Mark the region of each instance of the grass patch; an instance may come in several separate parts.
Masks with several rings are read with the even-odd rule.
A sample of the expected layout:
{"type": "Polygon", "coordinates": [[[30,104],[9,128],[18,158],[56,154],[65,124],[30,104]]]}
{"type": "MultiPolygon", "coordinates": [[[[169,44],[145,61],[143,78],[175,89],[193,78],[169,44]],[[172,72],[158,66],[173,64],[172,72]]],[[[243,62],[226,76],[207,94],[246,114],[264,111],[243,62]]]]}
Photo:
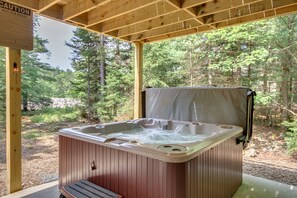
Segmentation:
{"type": "Polygon", "coordinates": [[[74,121],[78,120],[80,113],[78,109],[77,108],[73,108],[68,107],[64,108],[48,108],[36,111],[27,112],[23,113],[23,115],[28,116],[30,116],[31,121],[34,123],[48,123],[61,122],[74,121]]]}
{"type": "Polygon", "coordinates": [[[32,132],[27,132],[22,134],[22,137],[25,139],[29,140],[39,138],[43,136],[44,135],[46,135],[40,132],[42,131],[34,131],[32,132]]]}
{"type": "Polygon", "coordinates": [[[23,132],[22,133],[22,138],[27,139],[25,140],[29,140],[36,139],[45,137],[52,134],[46,131],[47,130],[34,129],[30,129],[28,130],[27,130],[23,132]]]}

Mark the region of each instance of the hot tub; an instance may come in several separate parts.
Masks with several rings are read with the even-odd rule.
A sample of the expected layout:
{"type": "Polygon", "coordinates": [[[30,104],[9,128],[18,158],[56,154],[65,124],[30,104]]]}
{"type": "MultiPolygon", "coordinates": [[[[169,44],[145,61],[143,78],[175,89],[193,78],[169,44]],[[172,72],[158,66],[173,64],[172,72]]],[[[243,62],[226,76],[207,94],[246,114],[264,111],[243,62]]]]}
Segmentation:
{"type": "Polygon", "coordinates": [[[138,120],[63,129],[59,133],[59,187],[81,180],[85,179],[122,195],[127,198],[198,198],[232,197],[242,182],[242,145],[235,140],[242,135],[243,129],[235,125],[216,124],[144,118],[138,120]]]}

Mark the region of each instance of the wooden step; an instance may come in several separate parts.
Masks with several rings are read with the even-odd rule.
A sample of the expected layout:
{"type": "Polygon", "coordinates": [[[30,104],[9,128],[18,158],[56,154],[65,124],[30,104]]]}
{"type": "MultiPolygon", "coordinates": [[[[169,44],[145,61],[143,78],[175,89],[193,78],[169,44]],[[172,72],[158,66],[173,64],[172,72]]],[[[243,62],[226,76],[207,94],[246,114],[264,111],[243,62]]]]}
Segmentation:
{"type": "Polygon", "coordinates": [[[123,198],[123,196],[119,195],[118,194],[111,191],[95,184],[85,180],[81,180],[77,182],[66,186],[62,187],[61,192],[66,198],[123,198]]]}

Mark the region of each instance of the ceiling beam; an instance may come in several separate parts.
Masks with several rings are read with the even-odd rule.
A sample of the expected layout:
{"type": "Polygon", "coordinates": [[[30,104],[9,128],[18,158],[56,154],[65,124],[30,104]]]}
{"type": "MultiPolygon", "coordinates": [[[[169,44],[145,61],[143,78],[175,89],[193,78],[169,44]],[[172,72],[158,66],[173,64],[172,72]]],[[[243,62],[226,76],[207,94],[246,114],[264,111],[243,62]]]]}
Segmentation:
{"type": "Polygon", "coordinates": [[[176,32],[171,33],[162,35],[160,36],[153,37],[146,39],[142,40],[143,43],[150,43],[159,41],[164,40],[170,39],[178,37],[185,35],[187,35],[196,34],[198,31],[199,29],[199,32],[204,32],[212,30],[212,28],[206,25],[202,26],[199,26],[201,27],[188,29],[182,31],[176,32]]]}
{"type": "Polygon", "coordinates": [[[47,9],[40,13],[40,15],[46,16],[46,17],[57,20],[62,21],[63,21],[62,15],[61,6],[57,5],[54,5],[52,6],[48,9],[47,9]]]}
{"type": "Polygon", "coordinates": [[[90,10],[94,9],[99,6],[103,5],[111,1],[109,0],[72,0],[67,4],[63,6],[63,20],[68,20],[90,11],[90,10]]]}
{"type": "Polygon", "coordinates": [[[180,9],[182,5],[182,0],[166,0],[169,4],[178,9],[180,9]]]}
{"type": "Polygon", "coordinates": [[[149,31],[139,34],[133,35],[130,37],[130,41],[137,41],[152,37],[175,32],[183,31],[186,29],[191,29],[198,26],[202,25],[193,19],[190,19],[190,20],[182,22],[168,26],[149,31]]]}
{"type": "MultiPolygon", "coordinates": [[[[164,17],[168,15],[172,15],[181,10],[178,6],[177,7],[178,2],[172,3],[173,0],[168,0],[164,1],[160,1],[155,4],[153,4],[141,9],[111,20],[106,21],[102,23],[101,22],[99,27],[98,25],[96,28],[100,28],[100,32],[108,33],[109,32],[120,29],[125,28],[131,29],[130,30],[130,31],[136,27],[143,27],[143,24],[150,23],[151,23],[151,20],[160,20],[157,18],[165,16],[164,17]]],[[[198,2],[203,3],[211,1],[212,0],[205,0],[201,1],[201,0],[198,2]]],[[[197,5],[198,0],[192,3],[193,6],[197,5]]],[[[196,16],[195,14],[191,13],[193,18],[197,17],[196,16]]],[[[189,9],[182,9],[186,11],[189,9]]],[[[136,28],[139,29],[141,28],[136,28]]]]}
{"type": "Polygon", "coordinates": [[[132,25],[137,23],[146,22],[146,21],[154,19],[154,18],[163,16],[167,14],[172,14],[170,13],[176,12],[176,8],[166,2],[162,1],[160,1],[140,9],[132,12],[113,19],[100,23],[100,31],[103,32],[108,32],[132,25]]]}
{"type": "MultiPolygon", "coordinates": [[[[277,16],[285,15],[289,13],[296,13],[297,11],[297,3],[293,4],[290,0],[284,3],[283,1],[287,1],[285,0],[275,0],[277,1],[275,5],[279,7],[278,8],[269,10],[265,10],[264,12],[259,12],[245,16],[240,17],[221,22],[217,24],[217,29],[221,28],[233,26],[242,24],[253,21],[257,21],[265,18],[271,18],[277,16]],[[290,3],[289,5],[285,3],[290,3]],[[286,4],[287,6],[284,5],[286,4]]],[[[141,40],[141,42],[146,43],[150,43],[163,40],[169,39],[186,35],[189,35],[197,33],[202,33],[211,30],[210,26],[204,25],[204,26],[200,26],[199,25],[198,30],[193,28],[173,33],[170,33],[154,37],[152,37],[141,40]]]]}
{"type": "MultiPolygon", "coordinates": [[[[162,16],[164,14],[171,14],[171,13],[179,10],[182,3],[178,0],[167,0],[163,1],[159,1],[156,3],[135,11],[111,20],[103,21],[100,25],[101,32],[109,32],[123,27],[128,25],[132,25],[141,22],[145,20],[147,21],[152,19],[156,17],[162,16]]],[[[196,0],[191,3],[191,6],[194,6],[213,1],[214,0],[200,0],[198,1],[196,0]]],[[[88,22],[91,23],[92,25],[92,22],[88,22]]]]}
{"type": "MultiPolygon", "coordinates": [[[[297,4],[293,4],[293,5],[286,7],[282,7],[275,9],[275,14],[279,16],[293,13],[297,13],[297,4]]],[[[267,14],[266,15],[267,17],[267,14]]]]}
{"type": "Polygon", "coordinates": [[[82,26],[85,27],[87,23],[88,18],[87,13],[84,13],[80,15],[75,17],[68,20],[66,21],[70,21],[74,23],[80,25],[78,26],[82,26]]]}
{"type": "MultiPolygon", "coordinates": [[[[219,28],[222,28],[228,26],[232,26],[241,24],[245,23],[250,22],[261,20],[265,18],[266,19],[271,18],[277,16],[281,16],[287,14],[293,13],[297,13],[297,1],[295,4],[291,4],[287,6],[286,7],[283,3],[277,4],[273,4],[278,7],[273,9],[262,11],[263,12],[258,12],[244,16],[231,19],[226,22],[226,21],[221,22],[217,24],[218,29],[219,28]]],[[[279,2],[282,1],[287,1],[285,0],[278,0],[279,2]]]]}
{"type": "Polygon", "coordinates": [[[159,0],[121,0],[119,1],[112,1],[104,5],[98,7],[88,12],[88,26],[96,25],[97,24],[117,17],[142,8],[151,4],[153,4],[159,0]]]}
{"type": "MultiPolygon", "coordinates": [[[[295,0],[274,0],[274,4],[271,4],[271,0],[264,0],[264,1],[253,3],[239,7],[229,11],[225,11],[211,15],[203,17],[204,22],[213,24],[215,28],[220,28],[232,25],[244,23],[250,21],[261,20],[259,19],[265,18],[265,11],[270,10],[275,10],[275,14],[276,12],[275,7],[278,6],[278,10],[289,4],[291,8],[293,1],[295,0]],[[220,20],[225,20],[218,23],[215,19],[220,20]],[[240,15],[237,13],[241,13],[240,15]],[[209,18],[206,17],[213,17],[209,18]]],[[[152,42],[153,39],[150,39],[156,37],[152,31],[149,31],[144,34],[132,35],[130,39],[133,40],[137,39],[137,38],[143,42],[152,42]]],[[[173,27],[171,29],[167,29],[168,31],[164,31],[162,36],[167,37],[166,35],[171,34],[173,27]]],[[[197,32],[205,31],[200,29],[199,28],[204,26],[198,26],[197,32]]],[[[181,28],[175,28],[178,32],[182,31],[181,28]]],[[[286,8],[286,13],[290,11],[286,8]]],[[[294,10],[292,7],[291,9],[293,12],[294,10]]],[[[193,29],[192,27],[187,29],[193,29]]],[[[297,10],[294,11],[297,12],[297,10]]]]}
{"type": "Polygon", "coordinates": [[[39,7],[37,12],[39,13],[44,11],[56,4],[62,0],[39,0],[39,7]]]}
{"type": "Polygon", "coordinates": [[[245,5],[254,3],[259,2],[263,2],[263,0],[244,0],[246,1],[240,0],[225,0],[227,1],[222,1],[212,2],[202,5],[197,6],[197,11],[196,15],[199,16],[205,16],[211,14],[213,14],[227,10],[245,5]]]}
{"type": "Polygon", "coordinates": [[[218,1],[216,0],[184,0],[182,3],[181,8],[184,9],[200,5],[205,5],[203,4],[209,3],[214,1],[218,1]]]}
{"type": "Polygon", "coordinates": [[[117,30],[117,35],[118,37],[122,37],[130,35],[147,31],[162,27],[163,27],[174,24],[175,23],[179,23],[190,19],[193,18],[192,15],[191,15],[186,12],[182,10],[180,10],[171,14],[152,19],[151,20],[136,24],[126,27],[117,30]]]}
{"type": "MultiPolygon", "coordinates": [[[[161,28],[167,25],[168,25],[179,22],[179,20],[175,20],[173,19],[172,21],[168,20],[170,16],[176,14],[177,12],[171,13],[173,14],[163,16],[163,17],[152,19],[151,20],[136,24],[126,27],[120,29],[113,32],[112,33],[113,35],[121,37],[130,35],[147,31],[149,31],[155,28],[161,28]]],[[[199,13],[192,7],[190,8],[179,9],[179,10],[183,10],[187,12],[189,14],[185,15],[185,14],[181,15],[180,20],[180,21],[184,21],[193,18],[199,23],[202,25],[205,24],[209,26],[213,29],[215,29],[215,25],[210,23],[210,21],[211,17],[197,18],[196,19],[196,15],[199,13]],[[207,19],[209,20],[204,20],[207,19]]],[[[215,7],[220,9],[218,11],[214,11],[215,13],[220,11],[221,10],[227,10],[226,8],[234,7],[238,7],[242,5],[242,0],[229,0],[229,3],[224,6],[219,6],[218,4],[214,4],[213,2],[208,3],[200,4],[206,11],[205,13],[208,13],[208,11],[213,11],[214,6],[215,7]],[[207,5],[209,4],[210,6],[207,5]]],[[[187,3],[185,7],[191,5],[195,2],[195,6],[198,2],[196,1],[187,1],[183,3],[187,3]],[[188,4],[191,3],[192,2],[192,4],[188,4]]],[[[175,2],[175,3],[169,3],[172,5],[176,8],[177,8],[179,4],[175,2]]],[[[248,0],[248,2],[246,3],[259,2],[259,0],[248,0]]],[[[201,13],[205,15],[202,11],[201,13]]],[[[169,0],[166,1],[169,2],[169,0]]],[[[178,13],[179,14],[182,12],[178,13]]]]}
{"type": "Polygon", "coordinates": [[[206,23],[204,24],[211,24],[229,20],[232,19],[238,18],[251,15],[258,16],[262,16],[260,15],[254,15],[254,14],[265,11],[272,11],[277,8],[283,7],[287,7],[288,5],[297,4],[297,0],[274,0],[274,2],[272,5],[271,0],[265,0],[263,1],[254,3],[235,8],[229,10],[214,14],[208,15],[200,18],[206,23]]]}
{"type": "Polygon", "coordinates": [[[273,8],[276,8],[285,7],[289,5],[292,5],[297,3],[297,0],[271,0],[271,2],[273,6],[273,8]]]}

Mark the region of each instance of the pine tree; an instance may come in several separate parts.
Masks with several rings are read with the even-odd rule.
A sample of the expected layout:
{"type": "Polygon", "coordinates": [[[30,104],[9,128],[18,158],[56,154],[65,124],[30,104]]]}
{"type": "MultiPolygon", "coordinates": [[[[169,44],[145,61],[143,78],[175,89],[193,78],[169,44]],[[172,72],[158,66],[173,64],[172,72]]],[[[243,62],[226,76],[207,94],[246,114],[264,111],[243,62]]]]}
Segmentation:
{"type": "Polygon", "coordinates": [[[54,70],[49,64],[41,62],[40,57],[39,59],[39,54],[45,53],[49,53],[48,49],[46,48],[47,40],[41,38],[37,35],[35,35],[34,40],[34,47],[33,51],[22,51],[22,63],[21,61],[22,67],[22,96],[23,110],[27,112],[29,103],[30,103],[34,106],[48,106],[51,102],[50,98],[51,88],[50,86],[46,87],[44,82],[51,81],[55,81],[54,76],[52,76],[50,72],[54,70]]]}
{"type": "Polygon", "coordinates": [[[107,38],[106,51],[106,60],[107,64],[106,73],[106,84],[104,87],[104,91],[100,101],[97,105],[98,112],[102,121],[106,121],[126,119],[131,119],[132,115],[131,114],[133,106],[131,103],[132,99],[133,83],[133,78],[132,65],[131,58],[132,48],[131,44],[127,43],[111,38],[107,38]]]}
{"type": "Polygon", "coordinates": [[[84,106],[82,110],[82,114],[86,116],[89,121],[98,120],[98,114],[94,105],[100,100],[100,95],[101,85],[100,83],[104,82],[104,76],[105,75],[101,76],[102,65],[104,66],[104,41],[101,42],[101,38],[104,39],[104,37],[100,37],[100,35],[93,33],[87,31],[82,29],[76,29],[74,32],[74,36],[70,41],[65,44],[71,48],[73,54],[72,61],[72,66],[75,71],[74,74],[74,78],[72,82],[72,92],[73,96],[77,96],[82,102],[84,106]]]}

